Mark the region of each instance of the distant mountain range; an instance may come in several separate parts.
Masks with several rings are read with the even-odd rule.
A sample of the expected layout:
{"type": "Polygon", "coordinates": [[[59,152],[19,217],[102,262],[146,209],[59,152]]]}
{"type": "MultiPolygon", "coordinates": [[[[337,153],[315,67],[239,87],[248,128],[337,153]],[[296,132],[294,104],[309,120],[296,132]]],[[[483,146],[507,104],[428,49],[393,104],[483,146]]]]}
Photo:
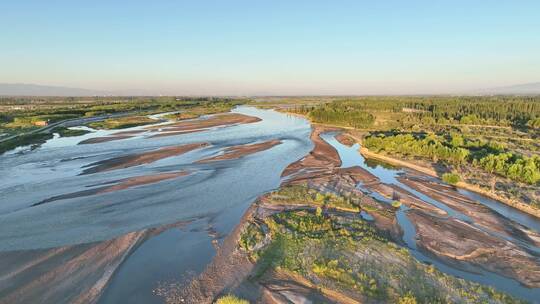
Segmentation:
{"type": "MultiPolygon", "coordinates": [[[[108,96],[115,95],[119,96],[134,95],[153,95],[150,91],[147,92],[139,90],[116,92],[111,92],[78,88],[29,84],[15,83],[17,84],[4,83],[0,83],[0,96],[108,96]]],[[[509,86],[475,90],[465,93],[465,95],[540,95],[540,82],[533,83],[521,84],[509,86]]]]}
{"type": "Polygon", "coordinates": [[[16,84],[4,83],[0,83],[0,96],[96,96],[111,95],[111,94],[103,91],[83,89],[81,88],[75,88],[54,86],[50,86],[30,84],[14,83],[16,84]]]}
{"type": "Polygon", "coordinates": [[[482,94],[493,94],[498,95],[496,94],[507,95],[540,95],[540,81],[535,83],[531,83],[514,85],[510,86],[500,87],[482,90],[478,93],[482,94]]]}

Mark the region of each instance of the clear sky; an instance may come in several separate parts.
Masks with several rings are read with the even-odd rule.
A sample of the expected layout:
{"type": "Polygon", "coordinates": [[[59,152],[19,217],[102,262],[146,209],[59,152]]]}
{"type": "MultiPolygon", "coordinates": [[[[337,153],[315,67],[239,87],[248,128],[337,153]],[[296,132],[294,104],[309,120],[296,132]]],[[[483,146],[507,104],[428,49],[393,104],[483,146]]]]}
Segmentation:
{"type": "Polygon", "coordinates": [[[504,0],[357,1],[233,0],[148,1],[0,0],[0,83],[28,83],[77,87],[131,93],[224,95],[349,94],[447,93],[540,81],[540,1],[504,0]]]}

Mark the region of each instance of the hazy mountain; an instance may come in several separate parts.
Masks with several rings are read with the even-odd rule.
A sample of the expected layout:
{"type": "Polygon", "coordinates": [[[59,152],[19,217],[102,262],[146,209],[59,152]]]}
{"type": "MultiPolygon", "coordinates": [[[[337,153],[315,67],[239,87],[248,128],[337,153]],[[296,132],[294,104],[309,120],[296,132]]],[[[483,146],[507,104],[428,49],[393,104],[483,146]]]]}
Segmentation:
{"type": "Polygon", "coordinates": [[[510,86],[501,87],[488,89],[481,93],[488,94],[496,94],[519,95],[540,95],[540,81],[535,83],[531,83],[514,85],[510,86]]]}
{"type": "Polygon", "coordinates": [[[106,95],[110,95],[106,92],[102,91],[83,89],[79,88],[74,88],[54,86],[50,86],[30,84],[25,84],[17,83],[13,84],[7,83],[0,83],[0,96],[85,96],[106,95]]]}

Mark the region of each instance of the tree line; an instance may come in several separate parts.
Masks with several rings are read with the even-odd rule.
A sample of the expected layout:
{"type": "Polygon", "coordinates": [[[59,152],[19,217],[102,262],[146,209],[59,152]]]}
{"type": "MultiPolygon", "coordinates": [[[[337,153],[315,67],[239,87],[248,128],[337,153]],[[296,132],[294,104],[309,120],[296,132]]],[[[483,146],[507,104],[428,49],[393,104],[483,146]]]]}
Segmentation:
{"type": "Polygon", "coordinates": [[[441,136],[433,134],[393,134],[375,133],[366,137],[363,142],[365,147],[375,152],[384,151],[390,153],[428,158],[436,162],[440,160],[459,165],[471,164],[494,174],[506,177],[512,180],[530,184],[538,184],[540,180],[540,157],[536,155],[529,157],[507,151],[499,144],[463,138],[460,134],[441,136]]]}
{"type": "MultiPolygon", "coordinates": [[[[402,113],[405,121],[438,124],[474,124],[540,128],[540,97],[512,96],[495,96],[491,97],[477,96],[451,97],[435,96],[433,97],[362,97],[342,99],[318,106],[299,106],[293,110],[299,113],[308,114],[315,119],[327,122],[343,119],[348,121],[357,113],[363,113],[363,118],[368,118],[367,125],[373,120],[368,114],[372,115],[378,112],[402,113]]],[[[358,124],[358,122],[347,122],[347,124],[358,124]]]]}

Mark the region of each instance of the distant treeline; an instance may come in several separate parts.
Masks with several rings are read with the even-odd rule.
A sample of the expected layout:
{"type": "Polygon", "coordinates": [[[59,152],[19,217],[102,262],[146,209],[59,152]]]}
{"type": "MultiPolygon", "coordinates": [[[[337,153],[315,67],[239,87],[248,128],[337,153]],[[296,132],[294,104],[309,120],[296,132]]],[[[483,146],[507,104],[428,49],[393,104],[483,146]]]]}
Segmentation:
{"type": "Polygon", "coordinates": [[[329,105],[315,108],[309,112],[309,116],[314,122],[321,123],[327,123],[357,128],[363,128],[371,126],[375,120],[375,117],[371,114],[362,110],[353,108],[338,106],[329,105]]]}
{"type": "Polygon", "coordinates": [[[314,106],[299,106],[293,110],[299,113],[307,114],[315,121],[329,123],[339,122],[343,125],[355,126],[359,125],[365,127],[370,126],[380,114],[384,117],[384,113],[401,113],[400,123],[442,124],[440,125],[450,124],[489,125],[523,127],[540,128],[540,97],[494,96],[496,97],[369,97],[345,99],[322,105],[314,106]],[[358,122],[357,119],[364,119],[364,122],[358,122]]]}

